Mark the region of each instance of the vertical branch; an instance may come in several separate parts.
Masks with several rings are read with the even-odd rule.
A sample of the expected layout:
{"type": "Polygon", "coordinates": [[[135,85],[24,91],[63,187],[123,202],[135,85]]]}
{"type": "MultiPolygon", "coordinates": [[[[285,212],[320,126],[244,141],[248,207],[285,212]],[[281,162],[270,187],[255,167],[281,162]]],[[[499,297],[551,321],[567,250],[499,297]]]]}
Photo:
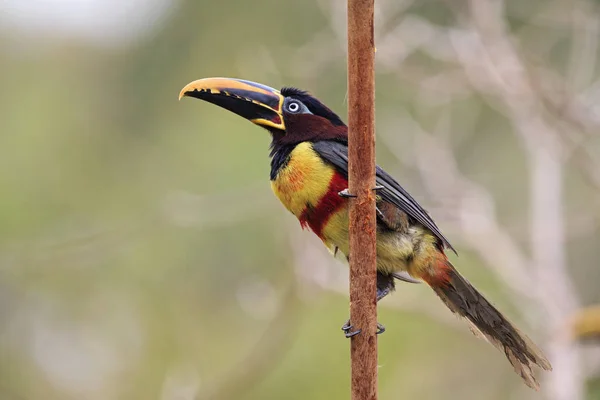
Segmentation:
{"type": "Polygon", "coordinates": [[[585,398],[580,358],[576,343],[572,342],[570,335],[563,333],[565,322],[577,309],[577,303],[572,294],[574,290],[569,282],[560,278],[568,275],[565,248],[565,235],[562,206],[563,190],[562,186],[563,172],[558,155],[549,149],[535,144],[533,140],[528,140],[528,153],[531,169],[531,198],[530,202],[532,247],[532,259],[537,281],[542,288],[546,288],[545,296],[551,296],[558,300],[553,304],[548,301],[544,303],[553,305],[548,310],[547,326],[554,336],[547,346],[554,370],[546,391],[548,399],[563,400],[576,400],[585,398]]]}
{"type": "Polygon", "coordinates": [[[348,0],[348,90],[349,112],[349,191],[358,197],[350,201],[349,217],[350,253],[350,314],[352,323],[356,329],[361,329],[361,333],[351,338],[352,400],[377,400],[377,345],[376,330],[377,320],[376,297],[376,234],[375,197],[373,191],[375,184],[374,88],[374,0],[348,0]]]}

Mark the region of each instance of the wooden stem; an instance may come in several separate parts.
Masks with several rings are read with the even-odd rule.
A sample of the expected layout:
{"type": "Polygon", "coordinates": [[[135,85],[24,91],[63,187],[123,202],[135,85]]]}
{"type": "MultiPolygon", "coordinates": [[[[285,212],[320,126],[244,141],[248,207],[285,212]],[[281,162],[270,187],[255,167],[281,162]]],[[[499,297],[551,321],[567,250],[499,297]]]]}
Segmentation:
{"type": "Polygon", "coordinates": [[[375,185],[374,85],[374,0],[348,0],[348,81],[349,123],[349,191],[358,197],[350,200],[349,216],[350,220],[350,314],[354,329],[361,329],[361,333],[351,338],[352,400],[377,400],[377,342],[376,273],[376,229],[375,196],[373,189],[375,185]]]}

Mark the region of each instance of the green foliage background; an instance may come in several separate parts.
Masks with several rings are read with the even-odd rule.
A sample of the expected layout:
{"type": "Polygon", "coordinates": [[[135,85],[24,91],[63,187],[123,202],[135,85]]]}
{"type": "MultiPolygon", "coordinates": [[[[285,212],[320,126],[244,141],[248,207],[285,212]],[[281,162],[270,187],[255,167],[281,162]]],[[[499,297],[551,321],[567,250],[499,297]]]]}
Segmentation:
{"type": "MultiPolygon", "coordinates": [[[[180,88],[191,80],[211,76],[239,77],[278,87],[290,85],[308,89],[341,115],[346,116],[346,60],[343,40],[315,65],[310,57],[312,44],[335,38],[326,1],[174,1],[170,12],[143,38],[113,46],[95,44],[75,36],[44,40],[40,37],[20,37],[18,31],[0,30],[0,399],[185,399],[192,398],[245,399],[349,399],[349,344],[338,330],[348,314],[347,296],[298,279],[294,243],[299,238],[318,248],[319,242],[303,231],[269,192],[268,134],[226,111],[198,101],[176,101],[180,88]]],[[[419,98],[422,78],[453,67],[418,51],[398,63],[399,78],[388,71],[377,73],[377,128],[396,138],[397,149],[379,142],[378,163],[394,174],[426,207],[435,209],[436,199],[427,197],[415,170],[401,166],[396,157],[414,137],[397,126],[396,116],[401,109],[429,130],[442,113],[451,112],[450,139],[463,173],[488,188],[497,202],[496,214],[522,247],[526,248],[528,185],[524,155],[508,121],[481,96],[470,96],[441,105],[427,105],[419,98]]],[[[378,317],[388,330],[380,339],[380,399],[535,399],[543,397],[524,387],[500,354],[449,318],[447,324],[415,310],[386,306],[384,301],[378,317]]],[[[569,34],[554,26],[529,26],[530,17],[551,8],[542,1],[514,2],[507,3],[510,26],[530,58],[539,58],[561,75],[570,49],[569,34]],[[552,35],[560,38],[543,55],[540,46],[552,35]]],[[[585,303],[600,302],[597,225],[585,234],[568,239],[569,266],[585,303]]],[[[455,261],[462,271],[518,323],[520,317],[491,273],[450,231],[462,255],[455,261]]],[[[567,218],[585,210],[590,219],[598,217],[597,196],[572,165],[565,166],[567,218]]],[[[409,14],[443,27],[457,23],[452,2],[416,1],[397,15],[386,15],[384,32],[409,14]]],[[[402,285],[387,305],[414,297],[447,316],[426,286],[402,285]]],[[[555,2],[550,2],[556,13],[568,12],[555,2]]]]}

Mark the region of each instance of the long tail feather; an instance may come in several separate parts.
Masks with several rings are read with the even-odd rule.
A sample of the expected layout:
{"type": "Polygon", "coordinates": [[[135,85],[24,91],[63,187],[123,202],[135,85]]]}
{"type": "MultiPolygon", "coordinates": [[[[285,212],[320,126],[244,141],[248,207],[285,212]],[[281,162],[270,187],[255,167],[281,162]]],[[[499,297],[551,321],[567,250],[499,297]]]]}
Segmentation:
{"type": "Polygon", "coordinates": [[[423,277],[424,279],[452,312],[467,320],[473,333],[477,336],[484,338],[505,354],[517,374],[519,374],[527,385],[535,390],[539,390],[539,385],[533,373],[532,366],[537,365],[545,370],[552,370],[551,365],[541,350],[524,334],[509,321],[492,305],[446,260],[442,271],[438,271],[436,276],[423,277]]]}

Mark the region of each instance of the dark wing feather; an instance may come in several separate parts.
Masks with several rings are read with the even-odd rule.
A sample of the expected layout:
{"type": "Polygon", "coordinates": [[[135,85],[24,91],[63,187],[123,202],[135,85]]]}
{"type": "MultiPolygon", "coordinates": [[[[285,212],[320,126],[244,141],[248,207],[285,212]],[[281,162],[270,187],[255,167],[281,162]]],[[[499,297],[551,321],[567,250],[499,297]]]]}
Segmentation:
{"type": "MultiPolygon", "coordinates": [[[[403,189],[398,182],[380,167],[376,165],[376,184],[384,188],[377,191],[381,199],[394,205],[407,214],[416,221],[428,229],[446,246],[456,253],[456,251],[441,232],[433,220],[429,215],[410,194],[403,189]]],[[[336,167],[336,169],[346,177],[348,176],[348,149],[345,143],[334,141],[318,141],[313,144],[313,149],[324,159],[336,167]]]]}

